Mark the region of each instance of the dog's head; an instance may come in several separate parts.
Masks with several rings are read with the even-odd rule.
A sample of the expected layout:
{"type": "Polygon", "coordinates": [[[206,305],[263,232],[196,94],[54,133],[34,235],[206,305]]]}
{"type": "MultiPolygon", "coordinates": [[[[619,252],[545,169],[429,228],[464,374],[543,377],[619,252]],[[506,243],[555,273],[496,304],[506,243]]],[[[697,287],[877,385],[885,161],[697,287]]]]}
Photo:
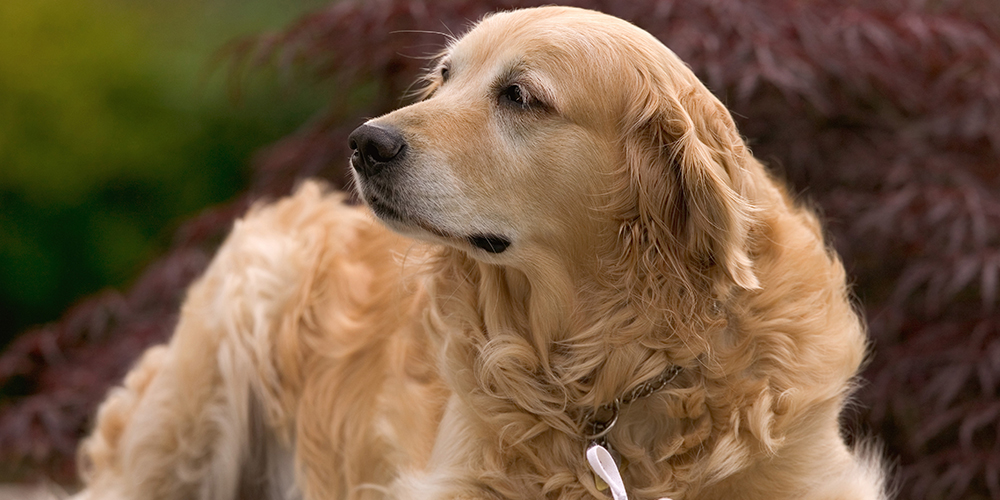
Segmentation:
{"type": "Polygon", "coordinates": [[[558,262],[569,270],[617,268],[639,280],[669,272],[684,280],[696,276],[725,280],[746,289],[757,286],[746,247],[753,211],[747,200],[749,155],[727,111],[676,56],[644,31],[613,17],[574,8],[548,7],[492,15],[446,49],[427,77],[428,84],[421,101],[365,123],[351,134],[352,163],[362,198],[389,227],[401,233],[457,247],[477,260],[529,270],[541,263],[558,262]]]}

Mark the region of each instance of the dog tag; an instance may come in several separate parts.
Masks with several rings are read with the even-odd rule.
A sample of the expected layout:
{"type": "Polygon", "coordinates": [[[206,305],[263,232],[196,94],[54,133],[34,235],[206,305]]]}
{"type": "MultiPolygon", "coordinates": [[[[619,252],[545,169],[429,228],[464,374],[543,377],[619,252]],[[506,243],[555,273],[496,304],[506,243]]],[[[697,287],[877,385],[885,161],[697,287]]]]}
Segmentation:
{"type": "Polygon", "coordinates": [[[599,492],[605,492],[609,489],[609,485],[599,476],[595,474],[595,485],[599,492]]]}
{"type": "Polygon", "coordinates": [[[596,476],[596,481],[598,489],[602,491],[610,489],[614,500],[626,500],[628,499],[618,466],[612,456],[608,449],[598,443],[594,443],[588,448],[586,453],[588,461],[596,476]],[[601,483],[604,483],[605,488],[601,489],[601,483]]]}

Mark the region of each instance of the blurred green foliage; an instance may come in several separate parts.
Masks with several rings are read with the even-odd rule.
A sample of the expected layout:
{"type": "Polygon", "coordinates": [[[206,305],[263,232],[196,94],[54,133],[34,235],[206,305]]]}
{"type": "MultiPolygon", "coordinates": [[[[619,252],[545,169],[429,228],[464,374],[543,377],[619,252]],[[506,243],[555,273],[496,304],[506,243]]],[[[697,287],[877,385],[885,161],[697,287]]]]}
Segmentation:
{"type": "Polygon", "coordinates": [[[256,75],[243,83],[239,101],[229,98],[226,66],[215,58],[227,40],[282,26],[296,15],[321,3],[314,0],[1,0],[0,5],[0,346],[28,326],[55,319],[76,298],[106,286],[123,286],[167,244],[175,224],[203,207],[230,199],[246,185],[251,152],[301,125],[321,104],[321,89],[281,86],[277,74],[256,75]]]}

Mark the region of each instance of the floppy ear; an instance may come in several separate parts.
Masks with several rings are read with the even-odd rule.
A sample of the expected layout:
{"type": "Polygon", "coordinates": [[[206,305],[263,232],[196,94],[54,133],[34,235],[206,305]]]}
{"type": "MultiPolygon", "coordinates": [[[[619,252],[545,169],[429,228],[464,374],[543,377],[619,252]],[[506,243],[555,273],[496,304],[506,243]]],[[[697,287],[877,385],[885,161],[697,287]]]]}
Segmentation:
{"type": "Polygon", "coordinates": [[[626,132],[626,151],[637,206],[635,215],[643,233],[644,244],[653,246],[661,259],[681,258],[683,262],[671,262],[675,272],[686,278],[693,272],[716,282],[723,279],[745,289],[759,288],[748,252],[748,234],[754,218],[754,209],[745,195],[748,182],[749,153],[726,108],[704,89],[693,88],[679,96],[655,95],[643,100],[632,130],[626,132]]]}

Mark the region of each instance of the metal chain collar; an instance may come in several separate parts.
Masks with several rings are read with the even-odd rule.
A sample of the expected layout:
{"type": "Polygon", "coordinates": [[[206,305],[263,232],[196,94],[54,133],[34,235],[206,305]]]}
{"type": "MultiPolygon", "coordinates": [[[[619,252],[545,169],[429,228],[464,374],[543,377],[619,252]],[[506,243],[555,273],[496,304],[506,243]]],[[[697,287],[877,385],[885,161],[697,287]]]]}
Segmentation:
{"type": "Polygon", "coordinates": [[[590,433],[584,436],[585,440],[602,442],[618,421],[621,406],[630,404],[636,400],[652,395],[674,380],[683,369],[677,365],[671,365],[659,375],[635,387],[624,396],[616,399],[609,403],[601,406],[589,414],[588,418],[590,433]]]}

